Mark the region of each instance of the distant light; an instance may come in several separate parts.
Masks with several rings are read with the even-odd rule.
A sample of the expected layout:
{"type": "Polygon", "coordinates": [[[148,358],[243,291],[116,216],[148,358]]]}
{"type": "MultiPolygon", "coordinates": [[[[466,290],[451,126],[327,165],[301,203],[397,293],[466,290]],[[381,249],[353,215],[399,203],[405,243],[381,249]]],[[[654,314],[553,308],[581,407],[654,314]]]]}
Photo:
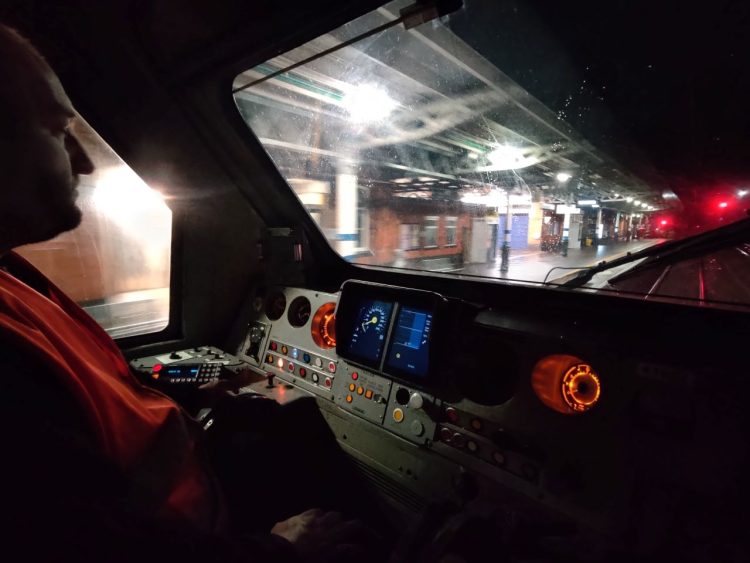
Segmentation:
{"type": "Polygon", "coordinates": [[[386,117],[396,108],[397,104],[386,92],[370,84],[361,84],[350,88],[345,94],[342,101],[343,106],[349,114],[351,120],[358,123],[364,123],[378,121],[386,117]]]}
{"type": "Polygon", "coordinates": [[[577,205],[581,206],[582,205],[596,205],[598,201],[594,200],[579,200],[577,203],[577,205]]]}
{"type": "Polygon", "coordinates": [[[477,160],[479,158],[479,154],[475,152],[469,152],[468,154],[468,158],[473,160],[477,160]]]}
{"type": "Polygon", "coordinates": [[[644,202],[641,202],[640,206],[645,208],[648,207],[648,204],[644,202]]]}
{"type": "Polygon", "coordinates": [[[721,202],[717,205],[721,208],[726,208],[728,205],[728,203],[726,202],[721,202]]]}
{"type": "Polygon", "coordinates": [[[592,208],[598,208],[601,206],[599,205],[595,203],[596,204],[591,205],[592,208]]]}
{"type": "Polygon", "coordinates": [[[633,202],[633,197],[627,197],[626,200],[626,202],[631,203],[629,202],[633,202]]]}
{"type": "Polygon", "coordinates": [[[740,197],[743,197],[749,193],[750,193],[750,191],[745,189],[741,190],[739,190],[737,195],[740,197]]]}
{"type": "Polygon", "coordinates": [[[638,206],[642,203],[638,200],[636,200],[633,202],[635,206],[638,206]]]}
{"type": "Polygon", "coordinates": [[[399,184],[410,183],[412,180],[412,178],[408,178],[404,177],[405,178],[398,178],[392,181],[395,183],[399,184]]]}
{"type": "Polygon", "coordinates": [[[660,224],[663,225],[667,225],[668,221],[664,219],[662,220],[661,220],[660,224]]]}
{"type": "Polygon", "coordinates": [[[569,181],[572,176],[571,174],[563,172],[559,172],[556,176],[557,181],[563,183],[569,181]]]}
{"type": "Polygon", "coordinates": [[[416,178],[421,182],[424,182],[435,181],[435,178],[429,177],[420,177],[416,178]]]}
{"type": "Polygon", "coordinates": [[[616,193],[614,195],[615,198],[620,198],[620,195],[616,193]]]}

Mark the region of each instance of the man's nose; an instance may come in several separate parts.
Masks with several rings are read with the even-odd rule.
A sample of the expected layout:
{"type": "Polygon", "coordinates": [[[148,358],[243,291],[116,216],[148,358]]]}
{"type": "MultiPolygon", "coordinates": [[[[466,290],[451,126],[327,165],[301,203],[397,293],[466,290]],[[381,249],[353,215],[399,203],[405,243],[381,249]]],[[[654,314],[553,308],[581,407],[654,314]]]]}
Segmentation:
{"type": "Polygon", "coordinates": [[[91,174],[95,169],[94,165],[87,153],[76,137],[72,134],[68,134],[67,147],[70,158],[72,172],[75,174],[80,174],[84,175],[91,174]]]}

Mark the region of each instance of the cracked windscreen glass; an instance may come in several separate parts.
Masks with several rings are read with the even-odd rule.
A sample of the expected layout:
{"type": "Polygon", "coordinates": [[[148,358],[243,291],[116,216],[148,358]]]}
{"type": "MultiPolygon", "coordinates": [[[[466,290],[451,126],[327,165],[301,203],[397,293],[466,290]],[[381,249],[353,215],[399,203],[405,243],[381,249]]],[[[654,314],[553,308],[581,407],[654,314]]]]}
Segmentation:
{"type": "Polygon", "coordinates": [[[750,195],[747,171],[734,167],[740,131],[748,126],[744,111],[733,121],[717,111],[731,112],[739,92],[750,93],[748,74],[731,75],[728,66],[746,63],[745,50],[737,49],[732,61],[732,30],[715,28],[723,42],[691,41],[684,33],[714,19],[729,26],[738,15],[724,9],[686,9],[678,16],[668,9],[634,5],[607,7],[588,2],[573,6],[534,2],[464,2],[462,9],[416,25],[407,18],[412,3],[398,0],[238,75],[232,91],[241,115],[334,249],[346,260],[360,264],[427,271],[456,276],[478,276],[511,282],[560,285],[637,297],[650,296],[689,303],[739,306],[750,303],[750,238],[718,236],[703,244],[700,234],[745,221],[750,195]],[[699,236],[690,253],[673,248],[676,240],[699,236]],[[593,265],[599,267],[580,283],[570,282],[593,265]],[[726,81],[735,87],[728,102],[721,88],[726,81]],[[700,118],[704,104],[716,119],[700,118]]]}

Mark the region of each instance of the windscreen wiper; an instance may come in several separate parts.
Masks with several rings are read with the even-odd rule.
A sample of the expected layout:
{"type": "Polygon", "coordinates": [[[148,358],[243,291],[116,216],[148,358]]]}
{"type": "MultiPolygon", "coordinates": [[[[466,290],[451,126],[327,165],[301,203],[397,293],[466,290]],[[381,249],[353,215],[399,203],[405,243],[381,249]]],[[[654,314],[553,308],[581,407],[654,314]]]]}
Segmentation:
{"type": "Polygon", "coordinates": [[[750,234],[750,218],[748,218],[713,230],[676,241],[672,241],[649,247],[613,260],[601,262],[597,265],[585,268],[571,279],[560,285],[560,287],[577,288],[586,284],[598,273],[637,260],[647,258],[638,268],[658,262],[666,264],[683,259],[693,254],[699,254],[706,251],[745,242],[750,234]]]}

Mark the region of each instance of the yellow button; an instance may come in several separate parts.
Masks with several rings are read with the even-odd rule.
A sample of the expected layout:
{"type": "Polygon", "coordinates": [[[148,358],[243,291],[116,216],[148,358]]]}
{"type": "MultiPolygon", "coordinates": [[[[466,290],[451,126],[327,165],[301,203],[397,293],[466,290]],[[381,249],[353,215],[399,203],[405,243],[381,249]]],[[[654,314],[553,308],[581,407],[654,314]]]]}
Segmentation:
{"type": "Polygon", "coordinates": [[[402,422],[404,418],[404,414],[402,409],[398,408],[395,408],[392,415],[394,421],[398,423],[402,422]]]}
{"type": "Polygon", "coordinates": [[[357,386],[353,383],[350,383],[349,388],[350,391],[355,391],[356,387],[357,386]]]}
{"type": "Polygon", "coordinates": [[[358,395],[362,395],[364,392],[364,388],[361,386],[357,388],[357,393],[358,395]]]}
{"type": "Polygon", "coordinates": [[[351,395],[347,395],[346,397],[346,401],[347,403],[351,403],[353,401],[353,397],[351,395]]]}
{"type": "Polygon", "coordinates": [[[365,397],[368,399],[372,399],[373,395],[373,391],[368,389],[365,393],[365,397]]]}

